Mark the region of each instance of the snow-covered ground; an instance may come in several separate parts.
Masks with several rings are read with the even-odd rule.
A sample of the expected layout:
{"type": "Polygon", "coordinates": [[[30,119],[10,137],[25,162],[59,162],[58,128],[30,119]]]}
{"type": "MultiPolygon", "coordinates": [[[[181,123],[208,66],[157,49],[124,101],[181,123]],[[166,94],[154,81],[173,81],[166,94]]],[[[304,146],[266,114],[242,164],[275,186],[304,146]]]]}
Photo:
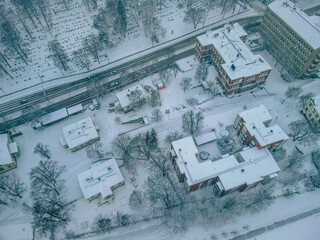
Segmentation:
{"type": "MultiPolygon", "coordinates": [[[[228,126],[232,124],[238,112],[243,111],[243,107],[252,108],[264,103],[273,118],[272,124],[277,124],[288,134],[288,123],[294,120],[303,118],[296,100],[285,99],[284,93],[289,84],[281,79],[280,71],[276,68],[272,71],[264,89],[244,93],[227,97],[216,97],[199,105],[189,106],[186,100],[198,94],[206,94],[201,86],[183,91],[180,85],[183,78],[188,77],[194,78],[196,67],[191,70],[183,73],[179,72],[176,77],[171,78],[164,89],[160,91],[162,102],[160,109],[164,117],[161,122],[155,122],[134,130],[139,125],[135,124],[121,125],[115,121],[115,117],[120,117],[122,122],[129,121],[141,117],[150,116],[153,109],[148,103],[140,109],[126,114],[115,113],[108,113],[109,103],[116,101],[115,93],[111,93],[100,99],[101,109],[92,111],[88,109],[84,112],[73,116],[47,127],[40,131],[32,129],[29,122],[16,128],[24,134],[16,139],[22,153],[18,161],[18,167],[12,171],[22,178],[26,186],[29,187],[29,179],[28,172],[39,162],[39,157],[33,154],[33,148],[39,142],[49,145],[52,154],[52,158],[61,164],[67,166],[67,172],[63,175],[66,180],[66,185],[69,190],[67,197],[69,201],[76,200],[76,207],[72,215],[73,221],[66,228],[78,234],[87,232],[91,230],[91,223],[98,214],[110,216],[116,211],[123,213],[133,213],[127,203],[130,193],[136,188],[140,189],[149,173],[139,166],[136,176],[136,182],[131,182],[132,175],[124,167],[120,168],[125,180],[125,184],[114,191],[115,200],[111,204],[98,207],[96,200],[91,202],[84,200],[78,182],[77,175],[90,167],[91,160],[87,158],[85,148],[74,153],[59,145],[59,138],[62,134],[63,127],[90,116],[100,128],[100,136],[103,147],[107,152],[112,152],[111,140],[119,134],[127,131],[130,136],[155,128],[158,133],[160,144],[169,149],[168,145],[164,144],[164,138],[170,131],[181,131],[181,117],[184,112],[191,109],[203,112],[205,118],[202,133],[206,133],[215,127],[217,135],[228,126]],[[171,113],[164,113],[168,108],[171,113]]],[[[248,225],[250,229],[258,228],[314,208],[319,207],[319,191],[294,195],[291,199],[279,198],[270,208],[260,214],[242,216],[230,224],[217,228],[205,228],[196,226],[185,233],[170,239],[210,239],[211,234],[216,234],[223,239],[220,234],[224,232],[229,232],[236,230],[241,234],[247,232],[242,227],[248,225]]],[[[32,232],[30,228],[31,217],[23,213],[20,206],[13,209],[3,209],[0,215],[0,232],[5,240],[30,239],[32,232]]],[[[137,239],[153,239],[154,234],[162,235],[165,231],[160,227],[151,227],[144,231],[143,237],[137,233],[137,239]]],[[[320,79],[311,82],[307,81],[294,82],[290,85],[303,85],[309,91],[318,91],[315,86],[320,86],[320,79]]],[[[152,80],[160,78],[157,73],[140,81],[139,84],[153,86],[152,80]]],[[[267,52],[261,52],[263,56],[273,68],[274,60],[267,52]]],[[[295,146],[290,139],[284,146],[289,152],[295,146]]],[[[212,65],[209,69],[209,79],[217,75],[212,65]]],[[[27,203],[31,200],[26,192],[24,199],[27,203]]],[[[308,152],[310,148],[299,146],[308,152]]],[[[128,239],[126,238],[109,238],[113,239],[128,239]]],[[[141,228],[146,226],[142,224],[141,228]]],[[[117,162],[121,165],[121,161],[117,162]]]]}
{"type": "MultiPolygon", "coordinates": [[[[81,48],[83,39],[90,34],[97,34],[97,30],[92,28],[93,19],[97,11],[88,12],[82,2],[82,0],[74,0],[69,6],[69,10],[66,10],[63,4],[52,3],[50,6],[53,26],[50,31],[41,28],[40,25],[32,31],[33,40],[26,34],[21,25],[17,23],[17,27],[28,44],[27,48],[30,53],[28,59],[28,66],[18,57],[8,60],[12,67],[8,70],[13,79],[6,75],[1,78],[0,83],[1,90],[0,95],[1,96],[37,85],[41,85],[45,88],[47,83],[52,84],[53,79],[55,83],[63,76],[63,82],[73,80],[76,75],[84,72],[84,75],[78,76],[83,78],[93,73],[85,74],[86,70],[69,61],[70,70],[63,73],[53,64],[47,44],[51,40],[56,38],[66,50],[67,53],[71,59],[73,50],[81,48]],[[70,78],[64,78],[69,76],[74,76],[70,78]]],[[[116,44],[116,46],[107,50],[108,59],[105,54],[101,54],[101,64],[91,59],[90,71],[99,67],[99,71],[112,66],[112,63],[123,58],[153,47],[152,42],[144,36],[142,25],[139,28],[136,23],[129,18],[126,36],[123,40],[119,35],[112,35],[111,38],[116,44]]],[[[161,23],[166,30],[166,34],[164,38],[160,40],[158,45],[168,41],[183,37],[187,34],[194,31],[193,26],[184,22],[183,19],[186,8],[177,8],[177,1],[167,1],[162,9],[157,11],[156,15],[161,19],[161,23]]],[[[232,11],[227,12],[223,17],[220,8],[213,8],[209,13],[205,24],[206,26],[224,19],[228,19],[233,15],[232,11]]],[[[257,14],[249,7],[243,14],[243,16],[257,14]]],[[[105,1],[98,0],[98,7],[103,8],[105,1]]],[[[238,14],[240,9],[236,7],[234,14],[238,14]]],[[[203,27],[202,21],[198,26],[197,30],[203,27]]],[[[200,1],[196,4],[200,5],[204,3],[200,1]]],[[[26,19],[27,23],[30,20],[26,19]]]]}

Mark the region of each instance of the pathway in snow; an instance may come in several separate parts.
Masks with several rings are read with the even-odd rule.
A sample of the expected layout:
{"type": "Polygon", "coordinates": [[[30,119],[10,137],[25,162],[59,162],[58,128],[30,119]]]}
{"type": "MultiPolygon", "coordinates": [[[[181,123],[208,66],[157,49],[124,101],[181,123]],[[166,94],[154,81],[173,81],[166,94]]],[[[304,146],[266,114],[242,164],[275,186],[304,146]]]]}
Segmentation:
{"type": "Polygon", "coordinates": [[[320,207],[319,207],[303,213],[302,213],[286,219],[279,221],[273,223],[273,224],[263,227],[253,230],[245,234],[234,237],[229,240],[243,240],[255,237],[262,234],[275,229],[281,227],[290,223],[292,223],[302,219],[306,218],[315,214],[320,213],[320,207]]]}

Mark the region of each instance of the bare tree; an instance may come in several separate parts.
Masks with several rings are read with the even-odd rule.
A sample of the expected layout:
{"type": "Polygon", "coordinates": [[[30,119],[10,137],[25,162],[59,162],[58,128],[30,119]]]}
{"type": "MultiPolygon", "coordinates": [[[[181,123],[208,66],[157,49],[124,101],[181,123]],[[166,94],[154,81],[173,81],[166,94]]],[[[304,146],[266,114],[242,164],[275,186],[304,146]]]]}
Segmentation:
{"type": "Polygon", "coordinates": [[[99,65],[100,63],[100,56],[99,56],[101,51],[105,49],[104,48],[103,44],[97,36],[93,34],[92,34],[85,38],[84,41],[84,45],[86,49],[91,55],[94,59],[98,61],[99,65]]]}
{"type": "Polygon", "coordinates": [[[112,140],[112,146],[115,152],[120,155],[121,159],[123,160],[124,164],[129,170],[134,169],[134,164],[133,153],[134,149],[130,139],[128,138],[130,137],[123,136],[119,136],[112,140]]]}
{"type": "Polygon", "coordinates": [[[143,104],[145,101],[145,97],[143,92],[139,89],[136,89],[132,91],[131,92],[129,97],[131,101],[131,105],[132,104],[136,107],[137,107],[141,108],[143,104]]]}
{"type": "Polygon", "coordinates": [[[204,27],[209,13],[210,11],[210,9],[211,11],[216,3],[217,5],[219,0],[205,0],[205,5],[206,3],[204,10],[205,8],[205,12],[203,22],[203,27],[204,27]]]}
{"type": "Polygon", "coordinates": [[[311,130],[309,126],[307,121],[305,120],[298,120],[291,122],[288,126],[291,134],[293,138],[293,141],[300,141],[309,134],[311,133],[311,130]]]}
{"type": "Polygon", "coordinates": [[[297,169],[301,167],[304,159],[303,155],[296,150],[295,150],[287,157],[286,162],[286,166],[281,170],[285,171],[291,169],[297,169]]]}
{"type": "Polygon", "coordinates": [[[299,96],[302,92],[302,91],[301,87],[299,87],[289,86],[285,93],[285,95],[288,99],[289,98],[295,99],[299,97],[299,96]]]}
{"type": "Polygon", "coordinates": [[[200,63],[197,68],[196,71],[195,75],[195,79],[200,83],[201,81],[205,81],[208,75],[208,64],[204,63],[200,63]]]}
{"type": "Polygon", "coordinates": [[[60,177],[65,170],[65,166],[59,166],[56,161],[48,160],[44,161],[40,160],[38,165],[30,170],[32,206],[24,204],[27,211],[31,212],[33,219],[32,224],[34,228],[40,236],[50,234],[50,239],[55,239],[55,234],[58,228],[65,228],[68,223],[71,219],[71,209],[73,208],[73,204],[66,201],[64,197],[66,193],[66,189],[64,185],[64,180],[60,177]]]}
{"type": "Polygon", "coordinates": [[[17,200],[22,198],[22,196],[26,189],[25,190],[24,184],[19,177],[18,177],[14,174],[11,174],[7,175],[0,175],[0,204],[4,205],[8,205],[12,202],[16,202],[17,200]]]}
{"type": "Polygon", "coordinates": [[[65,71],[69,70],[68,69],[68,64],[69,58],[65,50],[61,45],[58,40],[55,39],[51,41],[48,44],[49,51],[51,52],[51,58],[53,59],[55,66],[59,67],[61,70],[61,68],[65,71]]]}
{"type": "Polygon", "coordinates": [[[173,131],[175,132],[171,132],[167,135],[165,140],[167,140],[165,141],[171,144],[172,142],[180,139],[183,138],[183,135],[177,131],[173,131]]]}
{"type": "Polygon", "coordinates": [[[160,79],[164,85],[170,80],[170,77],[171,79],[173,75],[172,73],[172,69],[170,68],[166,68],[168,69],[165,69],[159,72],[159,75],[160,79]]]}
{"type": "Polygon", "coordinates": [[[205,15],[205,10],[202,8],[195,8],[191,7],[191,8],[187,10],[184,18],[184,22],[191,23],[193,24],[194,29],[196,29],[199,23],[204,19],[205,15]]]}
{"type": "Polygon", "coordinates": [[[144,206],[145,201],[143,192],[142,192],[139,190],[135,190],[130,194],[129,199],[129,205],[131,209],[135,210],[139,210],[143,209],[145,205],[144,206]]]}
{"type": "Polygon", "coordinates": [[[184,92],[188,89],[190,88],[192,79],[190,78],[183,78],[181,83],[180,84],[181,87],[184,92]]]}
{"type": "Polygon", "coordinates": [[[280,161],[284,159],[285,159],[286,155],[286,150],[284,148],[280,148],[280,149],[275,150],[277,151],[272,151],[271,153],[273,157],[276,161],[280,161]]]}
{"type": "Polygon", "coordinates": [[[152,115],[152,120],[155,122],[157,122],[161,121],[163,116],[161,110],[158,108],[157,108],[153,110],[152,115]]]}
{"type": "Polygon", "coordinates": [[[150,93],[150,96],[149,101],[151,106],[154,107],[155,107],[161,104],[161,101],[159,92],[156,90],[152,89],[150,93]]]}
{"type": "Polygon", "coordinates": [[[92,230],[98,232],[103,232],[110,231],[111,229],[111,224],[112,222],[110,218],[106,217],[103,217],[100,213],[94,220],[92,226],[92,230]]]}
{"type": "Polygon", "coordinates": [[[84,66],[88,71],[90,67],[90,62],[89,55],[87,49],[83,48],[81,48],[72,52],[74,62],[78,64],[83,68],[84,66]]]}
{"type": "Polygon", "coordinates": [[[105,151],[102,148],[102,143],[100,142],[95,142],[95,143],[91,145],[86,148],[86,152],[88,157],[94,160],[98,160],[103,159],[106,155],[105,151]]]}
{"type": "Polygon", "coordinates": [[[220,94],[219,85],[214,81],[207,81],[208,87],[210,89],[208,89],[211,94],[213,97],[218,95],[220,94]]]}
{"type": "Polygon", "coordinates": [[[51,153],[48,147],[48,145],[38,142],[35,147],[33,152],[34,154],[38,154],[42,157],[47,158],[45,159],[50,159],[51,157],[51,153]]]}
{"type": "Polygon", "coordinates": [[[188,110],[182,117],[182,127],[183,131],[192,135],[193,135],[199,131],[202,126],[204,118],[202,113],[200,112],[195,113],[193,110],[188,110]]]}
{"type": "Polygon", "coordinates": [[[261,187],[256,189],[255,189],[247,193],[245,198],[246,200],[246,204],[245,208],[250,209],[250,210],[252,213],[261,211],[265,208],[269,206],[274,202],[274,198],[272,195],[271,187],[261,187]]]}

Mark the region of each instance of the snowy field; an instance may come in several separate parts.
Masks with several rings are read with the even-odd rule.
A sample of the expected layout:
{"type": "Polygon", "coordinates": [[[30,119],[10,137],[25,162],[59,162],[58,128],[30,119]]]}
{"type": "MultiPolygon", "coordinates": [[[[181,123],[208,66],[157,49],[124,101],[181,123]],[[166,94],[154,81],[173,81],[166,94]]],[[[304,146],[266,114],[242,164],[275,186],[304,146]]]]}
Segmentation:
{"type": "MultiPolygon", "coordinates": [[[[204,115],[204,126],[200,134],[208,132],[214,128],[218,136],[225,128],[233,123],[237,113],[243,111],[244,105],[248,109],[264,104],[273,118],[271,125],[277,124],[288,134],[288,124],[292,121],[304,118],[299,112],[300,108],[297,104],[297,100],[285,99],[284,93],[289,85],[303,85],[303,90],[319,93],[320,79],[311,82],[311,80],[295,82],[290,84],[282,80],[280,76],[280,69],[274,68],[275,61],[267,52],[260,52],[273,68],[264,89],[258,89],[237,95],[210,98],[201,86],[182,91],[180,84],[183,78],[190,77],[195,84],[194,78],[196,67],[186,72],[179,72],[176,77],[172,77],[166,85],[166,88],[160,91],[162,102],[160,109],[164,116],[162,121],[152,123],[137,129],[138,124],[130,124],[122,125],[114,120],[119,116],[122,123],[141,117],[147,116],[151,117],[152,108],[149,104],[143,105],[141,109],[125,114],[115,112],[107,113],[109,103],[116,101],[115,93],[108,94],[103,99],[99,99],[102,109],[92,111],[88,109],[84,112],[70,117],[40,131],[31,129],[30,123],[17,127],[24,135],[15,139],[21,151],[21,155],[18,161],[18,167],[12,171],[22,178],[26,186],[29,187],[29,170],[36,165],[40,158],[33,153],[33,147],[39,142],[49,145],[53,160],[67,166],[67,171],[64,176],[68,190],[67,200],[71,201],[76,200],[76,206],[72,216],[72,222],[67,226],[67,230],[71,230],[78,234],[85,233],[91,230],[93,219],[99,214],[110,216],[116,211],[123,213],[133,213],[128,206],[129,195],[135,189],[143,188],[143,183],[149,173],[140,166],[135,176],[128,172],[124,167],[120,168],[125,180],[125,184],[114,191],[115,200],[111,204],[98,207],[97,200],[90,202],[84,200],[78,182],[77,175],[89,168],[91,161],[86,155],[85,148],[74,153],[59,144],[59,138],[62,134],[63,127],[90,116],[100,128],[100,136],[103,147],[107,152],[112,152],[111,142],[118,134],[123,133],[132,136],[154,128],[158,133],[160,145],[169,150],[169,145],[164,142],[166,135],[173,131],[181,131],[181,116],[188,110],[202,111],[204,115]],[[193,106],[188,105],[187,99],[197,96],[207,100],[193,106]],[[136,177],[136,181],[132,182],[131,177],[136,177]],[[171,110],[167,115],[165,110],[171,110]]],[[[210,239],[211,234],[217,234],[222,240],[221,233],[236,230],[240,234],[247,232],[242,226],[249,225],[249,230],[271,224],[276,221],[319,207],[319,191],[295,195],[292,199],[279,198],[274,205],[261,214],[242,216],[234,222],[218,228],[203,228],[198,226],[189,229],[188,233],[182,234],[171,233],[159,226],[141,224],[136,227],[137,237],[132,239],[155,239],[151,236],[156,236],[160,239],[186,239],[195,240],[210,239]],[[165,238],[161,238],[162,234],[169,235],[165,238]],[[144,233],[142,238],[140,230],[144,233]],[[147,226],[147,230],[141,230],[147,226]]],[[[20,206],[13,209],[2,209],[0,217],[0,236],[7,240],[30,239],[32,235],[30,225],[31,217],[23,212],[20,206]]],[[[142,86],[153,86],[152,81],[159,78],[158,73],[144,79],[139,82],[142,86]]],[[[284,146],[289,153],[296,144],[291,139],[284,146]]],[[[209,79],[213,79],[217,75],[214,67],[209,67],[209,79]]],[[[307,147],[299,144],[300,149],[308,153],[316,146],[307,147]]],[[[310,168],[310,154],[304,167],[310,168]]],[[[24,201],[29,203],[30,199],[26,192],[24,201]]],[[[116,234],[126,230],[120,230],[111,233],[116,234]]],[[[106,239],[128,239],[128,238],[110,238],[106,239]]],[[[211,148],[209,143],[204,149],[211,148]]],[[[61,232],[60,237],[64,236],[61,232]]],[[[121,167],[121,161],[118,162],[121,167]]],[[[95,239],[104,239],[99,237],[95,239]]]]}
{"type": "MultiPolygon", "coordinates": [[[[32,30],[33,39],[27,34],[19,23],[16,24],[18,29],[27,43],[28,54],[28,66],[17,56],[13,59],[9,59],[9,63],[13,67],[7,70],[12,75],[13,79],[6,75],[1,76],[0,85],[1,89],[0,96],[7,94],[36,85],[42,84],[54,79],[57,80],[62,77],[77,75],[79,73],[86,73],[85,69],[71,62],[68,64],[70,68],[67,72],[61,71],[53,64],[47,45],[48,42],[56,38],[65,49],[70,59],[73,51],[77,50],[82,47],[82,42],[84,38],[91,34],[98,34],[97,30],[92,28],[93,18],[97,14],[98,10],[90,12],[87,11],[81,0],[73,0],[67,11],[63,3],[53,3],[49,5],[53,28],[49,31],[38,24],[36,28],[32,30]]],[[[153,47],[152,42],[145,37],[142,25],[139,27],[132,19],[128,18],[128,26],[125,38],[121,38],[120,35],[111,35],[110,38],[115,43],[115,47],[108,49],[106,53],[101,53],[101,59],[100,64],[95,60],[91,58],[90,70],[97,68],[112,66],[109,64],[123,58],[146,49],[153,47]]],[[[176,1],[167,1],[162,9],[157,10],[156,15],[161,21],[161,23],[166,31],[164,38],[160,39],[159,44],[181,37],[190,32],[194,31],[193,26],[184,22],[183,19],[185,14],[186,8],[178,8],[176,1]]],[[[233,15],[231,10],[222,16],[220,8],[213,8],[208,15],[205,25],[209,25],[222,19],[225,19],[233,15]]],[[[104,0],[98,0],[98,8],[104,8],[104,0]]],[[[201,21],[197,29],[203,28],[203,23],[201,21]]],[[[238,14],[239,10],[238,6],[233,14],[238,14]]],[[[197,5],[203,5],[203,1],[198,1],[197,5]]],[[[254,13],[249,7],[247,12],[254,13]]],[[[27,23],[30,20],[26,19],[27,23]]]]}

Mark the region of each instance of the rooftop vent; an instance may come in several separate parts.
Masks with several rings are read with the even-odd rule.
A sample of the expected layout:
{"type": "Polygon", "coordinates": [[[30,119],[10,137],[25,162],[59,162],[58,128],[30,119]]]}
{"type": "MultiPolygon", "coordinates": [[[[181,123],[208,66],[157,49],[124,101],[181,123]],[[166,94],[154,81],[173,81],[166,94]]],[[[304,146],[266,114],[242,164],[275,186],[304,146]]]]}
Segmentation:
{"type": "Polygon", "coordinates": [[[217,34],[214,34],[214,38],[217,38],[219,35],[219,33],[215,33],[217,34]]]}
{"type": "Polygon", "coordinates": [[[271,128],[270,132],[273,133],[273,130],[271,128]]]}
{"type": "Polygon", "coordinates": [[[246,170],[242,169],[241,168],[241,172],[244,172],[246,170]]]}
{"type": "Polygon", "coordinates": [[[232,70],[234,71],[236,68],[234,64],[232,64],[231,67],[232,70]]]}
{"type": "Polygon", "coordinates": [[[226,28],[228,32],[229,33],[231,29],[230,26],[226,26],[228,27],[226,28]]]}
{"type": "Polygon", "coordinates": [[[264,62],[265,61],[261,58],[259,58],[260,62],[264,62]]]}
{"type": "Polygon", "coordinates": [[[180,151],[182,151],[181,147],[179,150],[180,151]]]}
{"type": "Polygon", "coordinates": [[[237,56],[238,57],[241,55],[238,53],[237,56]]]}
{"type": "Polygon", "coordinates": [[[108,167],[108,171],[111,171],[111,167],[108,167]]]}

